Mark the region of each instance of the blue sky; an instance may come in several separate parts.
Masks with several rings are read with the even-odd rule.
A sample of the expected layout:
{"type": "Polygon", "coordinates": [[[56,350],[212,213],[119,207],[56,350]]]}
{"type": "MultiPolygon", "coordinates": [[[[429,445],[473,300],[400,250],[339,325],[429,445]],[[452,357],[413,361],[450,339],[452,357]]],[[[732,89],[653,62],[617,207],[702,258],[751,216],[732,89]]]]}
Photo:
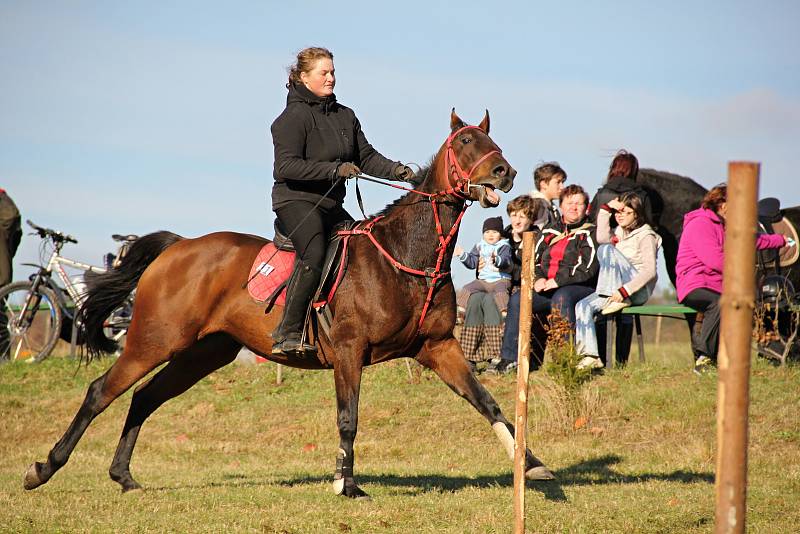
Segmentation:
{"type": "MultiPolygon", "coordinates": [[[[312,45],[326,46],[335,53],[338,100],[355,109],[372,144],[391,159],[425,163],[447,136],[449,111],[453,106],[466,121],[477,123],[486,108],[491,112],[493,136],[519,174],[515,187],[504,201],[531,189],[531,169],[541,160],[559,160],[573,181],[593,193],[600,185],[614,151],[624,147],[637,154],[642,165],[690,176],[707,187],[724,180],[729,159],[762,161],[761,195],[781,197],[785,205],[800,205],[800,186],[794,172],[800,137],[800,3],[794,2],[511,2],[507,3],[410,1],[387,4],[371,2],[300,2],[295,6],[255,2],[0,2],[0,186],[8,190],[28,219],[73,234],[81,243],[64,251],[76,259],[99,262],[102,253],[113,248],[110,233],[140,233],[168,229],[192,237],[223,229],[270,236],[273,218],[269,200],[273,161],[269,125],[284,107],[286,71],[298,49],[312,45]]],[[[466,248],[479,237],[482,219],[505,211],[470,208],[459,240],[466,248]]],[[[368,212],[376,212],[396,197],[395,191],[366,183],[363,187],[368,212]]],[[[38,239],[27,235],[16,258],[15,279],[25,276],[29,269],[18,264],[38,259],[38,239]]],[[[469,281],[471,273],[460,265],[452,266],[457,286],[469,281]]],[[[357,215],[352,189],[346,207],[357,215]]]]}

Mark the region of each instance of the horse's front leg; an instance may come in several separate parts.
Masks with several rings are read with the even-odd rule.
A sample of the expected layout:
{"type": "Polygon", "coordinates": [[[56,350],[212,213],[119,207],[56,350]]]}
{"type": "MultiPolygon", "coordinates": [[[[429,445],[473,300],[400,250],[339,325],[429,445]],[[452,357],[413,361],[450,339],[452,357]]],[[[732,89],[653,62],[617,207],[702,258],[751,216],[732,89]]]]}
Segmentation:
{"type": "Polygon", "coordinates": [[[337,347],[337,354],[340,358],[334,366],[334,375],[337,399],[337,422],[340,439],[339,449],[337,455],[333,487],[335,494],[360,499],[369,499],[369,496],[356,485],[353,474],[354,462],[354,441],[356,436],[358,423],[358,406],[363,364],[363,351],[356,350],[351,347],[337,347]]]}
{"type": "MultiPolygon", "coordinates": [[[[452,390],[465,399],[482,415],[487,419],[503,445],[510,459],[514,459],[514,428],[503,415],[495,400],[477,379],[469,367],[459,344],[455,338],[451,337],[440,341],[430,340],[426,341],[416,358],[418,362],[434,371],[452,390]]],[[[552,480],[556,476],[526,448],[526,478],[533,480],[552,480]]]]}

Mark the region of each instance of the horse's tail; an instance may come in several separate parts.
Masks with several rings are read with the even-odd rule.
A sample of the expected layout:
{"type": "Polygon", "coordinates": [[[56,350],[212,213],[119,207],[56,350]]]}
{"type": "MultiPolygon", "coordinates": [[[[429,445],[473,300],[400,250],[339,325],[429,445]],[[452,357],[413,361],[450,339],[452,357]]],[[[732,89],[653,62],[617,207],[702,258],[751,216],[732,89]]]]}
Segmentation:
{"type": "Polygon", "coordinates": [[[166,249],[183,238],[176,234],[166,231],[160,231],[140,237],[131,245],[119,266],[102,273],[89,272],[85,277],[87,292],[78,312],[78,319],[83,326],[85,334],[85,345],[90,358],[102,352],[111,353],[117,349],[117,342],[108,338],[104,332],[104,323],[112,312],[119,307],[136,287],[140,278],[147,267],[166,249]]]}

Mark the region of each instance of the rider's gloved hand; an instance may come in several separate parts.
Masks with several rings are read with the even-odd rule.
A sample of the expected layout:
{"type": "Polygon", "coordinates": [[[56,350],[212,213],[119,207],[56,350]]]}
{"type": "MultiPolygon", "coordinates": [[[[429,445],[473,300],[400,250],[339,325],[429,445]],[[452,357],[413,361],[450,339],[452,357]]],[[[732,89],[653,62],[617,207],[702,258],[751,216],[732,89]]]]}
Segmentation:
{"type": "Polygon", "coordinates": [[[414,184],[416,183],[416,175],[410,167],[400,164],[395,167],[393,171],[393,175],[396,179],[400,180],[414,184]]]}
{"type": "Polygon", "coordinates": [[[345,178],[346,179],[361,174],[360,168],[354,164],[350,162],[343,162],[338,165],[336,172],[337,177],[345,178]]]}

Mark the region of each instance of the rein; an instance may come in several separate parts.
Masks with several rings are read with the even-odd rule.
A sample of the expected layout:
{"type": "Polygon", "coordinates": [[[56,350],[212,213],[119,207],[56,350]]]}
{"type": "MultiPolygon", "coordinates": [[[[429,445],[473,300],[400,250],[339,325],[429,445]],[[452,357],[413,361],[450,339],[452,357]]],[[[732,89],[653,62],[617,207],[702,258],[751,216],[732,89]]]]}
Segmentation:
{"type": "Polygon", "coordinates": [[[451,271],[443,271],[442,268],[448,247],[457,233],[466,209],[471,205],[468,195],[470,187],[482,187],[470,185],[470,178],[475,169],[490,156],[502,153],[498,148],[485,153],[470,169],[469,172],[465,172],[459,163],[452,145],[453,139],[465,129],[481,129],[476,126],[464,126],[451,134],[446,141],[445,166],[448,173],[448,183],[451,187],[444,190],[431,193],[361,176],[357,177],[399,189],[405,190],[428,198],[433,211],[438,242],[438,253],[435,267],[428,267],[423,270],[415,269],[404,265],[393,257],[378,241],[372,232],[373,227],[383,216],[376,217],[368,221],[363,227],[340,231],[336,233],[344,237],[346,250],[348,238],[355,235],[367,235],[378,251],[397,269],[409,274],[426,278],[428,287],[427,295],[415,333],[418,333],[429,310],[437,284],[440,280],[449,276],[451,271]],[[445,235],[439,214],[438,205],[449,196],[453,196],[464,201],[462,208],[449,232],[445,235]]]}

